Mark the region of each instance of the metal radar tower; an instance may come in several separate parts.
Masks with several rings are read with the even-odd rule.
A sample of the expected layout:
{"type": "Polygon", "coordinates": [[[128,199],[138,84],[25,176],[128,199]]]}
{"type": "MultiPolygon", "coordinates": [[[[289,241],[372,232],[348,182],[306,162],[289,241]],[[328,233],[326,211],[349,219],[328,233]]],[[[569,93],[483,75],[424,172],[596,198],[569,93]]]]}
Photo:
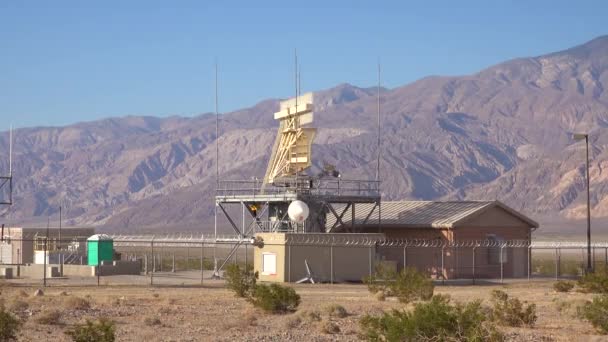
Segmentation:
{"type": "Polygon", "coordinates": [[[222,240],[217,234],[218,216],[223,217],[239,238],[223,264],[218,264],[214,271],[216,277],[241,244],[256,244],[256,232],[295,233],[349,233],[358,232],[357,226],[367,223],[376,210],[380,225],[380,179],[366,180],[344,179],[334,166],[326,164],[320,173],[312,175],[309,168],[312,164],[312,146],[316,131],[311,125],[314,120],[314,93],[300,94],[300,78],[296,54],[295,73],[295,97],[280,102],[279,111],[274,114],[274,119],[280,121],[278,130],[264,177],[258,179],[254,174],[250,179],[232,180],[218,179],[215,201],[215,241],[221,244],[222,240]],[[364,213],[355,214],[359,203],[373,203],[371,211],[367,205],[364,213]],[[351,224],[347,225],[342,220],[347,214],[352,216],[351,224]],[[365,218],[355,221],[355,216],[365,218]]]}

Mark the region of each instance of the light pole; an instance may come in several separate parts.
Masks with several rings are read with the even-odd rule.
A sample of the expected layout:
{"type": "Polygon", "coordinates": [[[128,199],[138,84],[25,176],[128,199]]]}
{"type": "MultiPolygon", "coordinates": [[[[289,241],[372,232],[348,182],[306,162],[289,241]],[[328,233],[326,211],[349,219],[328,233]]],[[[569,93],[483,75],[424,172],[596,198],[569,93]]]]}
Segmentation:
{"type": "Polygon", "coordinates": [[[590,204],[590,188],[589,165],[589,135],[585,133],[577,133],[579,134],[574,134],[574,138],[576,141],[585,140],[586,148],[586,171],[587,193],[587,269],[587,273],[593,272],[592,260],[591,255],[591,237],[590,204]]]}

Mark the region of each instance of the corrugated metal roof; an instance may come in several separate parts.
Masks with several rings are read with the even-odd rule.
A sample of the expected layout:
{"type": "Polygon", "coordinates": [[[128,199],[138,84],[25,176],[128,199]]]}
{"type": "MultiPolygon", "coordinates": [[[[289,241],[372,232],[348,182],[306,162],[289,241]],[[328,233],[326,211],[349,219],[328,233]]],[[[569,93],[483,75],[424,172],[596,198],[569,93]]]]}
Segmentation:
{"type": "MultiPolygon", "coordinates": [[[[528,223],[533,227],[538,227],[537,223],[503,204],[497,201],[448,201],[444,202],[428,201],[393,201],[389,202],[382,202],[381,207],[381,220],[382,226],[394,225],[404,227],[422,227],[445,228],[453,228],[455,224],[471,216],[491,207],[498,206],[515,216],[528,223]]],[[[368,215],[374,206],[374,204],[356,204],[355,208],[355,225],[362,225],[368,215]]],[[[378,208],[376,208],[367,220],[366,225],[373,225],[378,223],[378,208]]],[[[352,220],[350,209],[344,215],[342,219],[345,225],[350,225],[352,220]]],[[[327,225],[330,229],[337,220],[330,213],[327,217],[327,225]]],[[[341,214],[345,206],[336,209],[337,214],[341,214]]]]}

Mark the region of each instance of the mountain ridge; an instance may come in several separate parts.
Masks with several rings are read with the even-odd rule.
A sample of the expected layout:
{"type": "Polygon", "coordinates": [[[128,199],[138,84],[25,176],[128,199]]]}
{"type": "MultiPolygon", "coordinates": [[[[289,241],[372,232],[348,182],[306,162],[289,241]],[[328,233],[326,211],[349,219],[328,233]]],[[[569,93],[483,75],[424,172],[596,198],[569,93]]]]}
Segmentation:
{"type": "MultiPolygon", "coordinates": [[[[608,178],[605,172],[608,160],[608,135],[602,130],[608,123],[608,37],[603,36],[572,48],[535,57],[513,59],[464,76],[432,76],[392,89],[381,88],[382,120],[382,162],[383,196],[388,199],[469,200],[499,199],[511,206],[533,216],[559,216],[565,220],[581,218],[584,188],[580,145],[571,140],[571,132],[586,131],[592,136],[591,173],[593,214],[598,217],[608,217],[608,178]]],[[[212,195],[215,182],[215,114],[205,113],[192,117],[173,116],[165,118],[130,116],[79,123],[62,127],[18,128],[15,135],[15,205],[11,210],[11,220],[17,223],[33,224],[56,214],[60,203],[64,206],[69,225],[99,225],[114,231],[168,230],[197,231],[210,229],[213,207],[212,195]]],[[[347,178],[374,178],[376,155],[376,87],[355,87],[345,83],[315,93],[317,138],[313,147],[313,168],[318,169],[326,162],[336,165],[347,178]]],[[[221,149],[219,164],[223,178],[248,178],[263,175],[277,125],[271,114],[278,109],[278,99],[266,99],[246,108],[221,115],[219,145],[221,149]]],[[[7,147],[7,135],[5,131],[0,136],[0,150],[7,147]]],[[[0,169],[6,169],[6,161],[0,159],[0,169]]]]}

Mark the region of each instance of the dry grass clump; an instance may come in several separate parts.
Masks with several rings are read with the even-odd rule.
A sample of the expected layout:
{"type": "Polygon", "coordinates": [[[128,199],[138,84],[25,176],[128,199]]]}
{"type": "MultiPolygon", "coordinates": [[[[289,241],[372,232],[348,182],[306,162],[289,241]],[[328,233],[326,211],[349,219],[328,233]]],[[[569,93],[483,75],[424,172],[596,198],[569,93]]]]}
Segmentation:
{"type": "Polygon", "coordinates": [[[418,300],[428,300],[433,296],[434,290],[433,282],[429,275],[419,271],[415,268],[411,267],[407,267],[398,272],[385,265],[380,265],[376,268],[376,272],[372,275],[364,277],[363,281],[367,286],[369,291],[374,294],[383,291],[385,296],[396,297],[401,303],[409,303],[418,300]]]}
{"type": "Polygon", "coordinates": [[[79,297],[67,297],[63,302],[63,304],[64,308],[72,310],[86,310],[90,309],[91,305],[89,301],[86,299],[79,297]]]}
{"type": "Polygon", "coordinates": [[[14,313],[22,312],[28,309],[30,305],[26,302],[18,298],[13,298],[9,304],[8,307],[11,312],[16,312],[14,313]]]}
{"type": "Polygon", "coordinates": [[[297,313],[298,316],[304,321],[309,323],[312,322],[316,322],[321,321],[321,316],[319,312],[318,311],[314,311],[302,310],[297,313]]]}
{"type": "Polygon", "coordinates": [[[29,296],[29,295],[25,290],[21,289],[20,291],[19,289],[18,296],[24,298],[28,298],[29,296]]]}
{"type": "Polygon", "coordinates": [[[288,329],[292,329],[298,327],[302,323],[302,319],[298,314],[295,314],[288,316],[285,322],[285,327],[288,329]]]}
{"type": "Polygon", "coordinates": [[[383,291],[379,291],[374,294],[375,299],[379,301],[385,301],[386,297],[385,292],[383,291]]]}
{"type": "Polygon", "coordinates": [[[343,318],[349,315],[348,314],[348,313],[344,307],[340,305],[336,304],[333,304],[326,307],[325,310],[328,314],[330,317],[343,318]]]}
{"type": "Polygon", "coordinates": [[[255,311],[253,310],[246,310],[243,314],[243,318],[246,325],[251,326],[257,326],[257,315],[255,311]]]}
{"type": "Polygon", "coordinates": [[[144,320],[144,324],[148,326],[159,326],[162,324],[161,320],[157,317],[146,317],[144,320]]]}
{"type": "Polygon", "coordinates": [[[171,307],[163,306],[158,310],[159,314],[164,315],[170,315],[174,313],[174,311],[171,307]]]}
{"type": "Polygon", "coordinates": [[[491,294],[491,300],[493,305],[492,312],[492,318],[499,323],[507,326],[516,327],[526,326],[529,327],[533,327],[537,319],[536,310],[536,305],[521,301],[517,298],[510,298],[508,294],[500,290],[493,290],[491,294]]]}
{"type": "Polygon", "coordinates": [[[43,311],[37,315],[34,319],[36,323],[46,325],[57,325],[61,324],[61,321],[62,315],[60,311],[53,309],[48,309],[44,311],[43,311]]]}
{"type": "Polygon", "coordinates": [[[152,296],[155,298],[159,298],[160,296],[160,294],[155,292],[154,294],[153,292],[152,296]]]}
{"type": "Polygon", "coordinates": [[[319,328],[322,333],[329,334],[336,334],[340,332],[340,330],[339,326],[335,323],[329,320],[325,320],[319,324],[319,328]]]}
{"type": "Polygon", "coordinates": [[[570,281],[565,281],[562,280],[555,282],[553,285],[554,290],[558,292],[562,292],[566,293],[573,289],[575,285],[574,284],[574,283],[570,281]]]}

